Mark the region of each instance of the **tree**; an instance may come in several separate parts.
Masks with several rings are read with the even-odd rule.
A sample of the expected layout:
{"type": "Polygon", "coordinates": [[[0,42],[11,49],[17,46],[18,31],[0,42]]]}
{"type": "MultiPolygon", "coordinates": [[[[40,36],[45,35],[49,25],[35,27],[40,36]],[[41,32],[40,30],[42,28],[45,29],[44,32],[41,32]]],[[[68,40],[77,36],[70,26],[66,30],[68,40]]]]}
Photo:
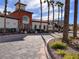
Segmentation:
{"type": "Polygon", "coordinates": [[[60,29],[59,27],[59,23],[60,19],[59,21],[60,17],[60,6],[61,2],[57,1],[56,4],[58,7],[58,32],[60,29]]]}
{"type": "Polygon", "coordinates": [[[63,19],[62,21],[63,12],[62,14],[63,10],[63,7],[64,5],[61,1],[60,5],[61,9],[61,30],[62,28],[63,19]]]}
{"type": "MultiPolygon", "coordinates": [[[[23,27],[22,29],[23,25],[23,23],[22,25],[20,18],[19,20],[19,26],[20,24],[19,28],[19,32],[22,33],[23,27]]],[[[19,11],[18,15],[20,16],[20,10],[21,12],[20,6],[21,0],[18,0],[19,4],[19,10],[17,11],[19,11]]]]}
{"type": "Polygon", "coordinates": [[[48,8],[48,21],[47,30],[48,32],[49,26],[49,22],[50,10],[50,2],[51,1],[47,0],[48,8]]]}
{"type": "Polygon", "coordinates": [[[40,24],[40,31],[41,33],[42,21],[42,0],[40,0],[40,7],[41,13],[40,24]]]}
{"type": "MultiPolygon", "coordinates": [[[[42,2],[46,3],[47,1],[48,7],[48,20],[47,31],[48,31],[49,20],[49,16],[50,6],[50,0],[40,0],[40,4],[41,8],[40,6],[41,10],[41,22],[42,22],[42,2]]],[[[43,25],[42,24],[42,23],[39,24],[43,25]]],[[[40,27],[41,27],[41,26],[40,25],[40,27]]]]}
{"type": "Polygon", "coordinates": [[[52,21],[53,33],[54,31],[54,0],[51,0],[50,2],[52,6],[53,12],[53,17],[52,21]]]}
{"type": "Polygon", "coordinates": [[[78,0],[74,0],[74,22],[73,33],[73,37],[77,37],[77,18],[78,14],[77,16],[78,10],[78,0]]]}
{"type": "Polygon", "coordinates": [[[63,40],[61,41],[68,43],[69,43],[68,36],[69,24],[69,17],[70,5],[70,0],[65,0],[65,12],[64,19],[64,23],[63,36],[63,40]]]}
{"type": "Polygon", "coordinates": [[[6,19],[7,13],[6,15],[7,9],[7,5],[8,1],[6,0],[5,1],[5,3],[4,14],[5,12],[4,17],[4,34],[6,31],[6,19]]]}

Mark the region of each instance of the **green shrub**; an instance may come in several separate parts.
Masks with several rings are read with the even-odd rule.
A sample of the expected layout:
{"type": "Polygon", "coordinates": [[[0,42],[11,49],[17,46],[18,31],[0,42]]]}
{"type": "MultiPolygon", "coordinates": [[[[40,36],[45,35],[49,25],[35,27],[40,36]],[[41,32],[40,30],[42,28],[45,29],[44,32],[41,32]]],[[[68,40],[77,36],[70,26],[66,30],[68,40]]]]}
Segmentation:
{"type": "Polygon", "coordinates": [[[79,54],[69,53],[71,54],[66,54],[63,59],[79,59],[79,54]]]}
{"type": "Polygon", "coordinates": [[[64,56],[66,54],[64,50],[61,50],[59,49],[55,51],[56,54],[64,56]]]}
{"type": "Polygon", "coordinates": [[[59,49],[66,49],[67,47],[68,46],[64,43],[60,41],[57,41],[53,42],[50,46],[52,47],[50,48],[59,49]]]}

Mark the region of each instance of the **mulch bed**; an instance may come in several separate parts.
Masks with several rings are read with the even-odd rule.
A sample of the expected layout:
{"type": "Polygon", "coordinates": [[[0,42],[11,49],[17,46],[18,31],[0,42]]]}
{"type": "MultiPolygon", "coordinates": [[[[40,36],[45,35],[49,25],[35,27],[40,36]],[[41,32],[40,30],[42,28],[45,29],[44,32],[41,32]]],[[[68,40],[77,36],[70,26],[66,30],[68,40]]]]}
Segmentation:
{"type": "Polygon", "coordinates": [[[79,47],[76,46],[79,46],[79,39],[78,39],[71,41],[69,44],[69,46],[76,50],[77,51],[79,51],[79,47]]]}

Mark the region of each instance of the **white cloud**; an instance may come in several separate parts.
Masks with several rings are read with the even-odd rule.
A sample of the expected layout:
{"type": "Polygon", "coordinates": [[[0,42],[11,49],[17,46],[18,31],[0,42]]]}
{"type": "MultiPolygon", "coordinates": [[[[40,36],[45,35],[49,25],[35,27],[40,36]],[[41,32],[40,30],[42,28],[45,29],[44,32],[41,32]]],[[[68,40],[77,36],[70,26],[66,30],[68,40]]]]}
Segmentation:
{"type": "MultiPolygon", "coordinates": [[[[39,8],[39,10],[37,10],[38,12],[40,12],[39,10],[40,10],[40,0],[21,0],[22,3],[27,4],[26,11],[28,8],[29,10],[35,10],[36,8],[39,8]]],[[[43,8],[43,18],[44,20],[47,20],[47,15],[44,15],[44,13],[47,13],[48,12],[47,3],[43,3],[42,9],[43,8]]],[[[35,13],[35,14],[33,14],[33,20],[34,18],[40,19],[40,16],[39,13],[35,13],[36,11],[33,12],[33,13],[35,13]],[[39,16],[39,17],[38,17],[39,16]]],[[[55,6],[55,19],[57,19],[58,12],[57,12],[57,6],[55,6]]],[[[14,11],[15,10],[15,8],[8,7],[8,9],[9,11],[14,11]]],[[[14,1],[13,0],[8,0],[9,1],[9,3],[13,3],[13,2],[16,3],[18,0],[14,0],[14,1]]],[[[1,8],[0,11],[3,11],[4,10],[4,7],[1,7],[0,5],[1,8]]],[[[52,19],[52,12],[50,13],[50,19],[52,19]]],[[[64,3],[65,2],[65,0],[59,0],[64,3]]],[[[50,7],[50,11],[52,11],[52,6],[50,7]]],[[[55,1],[58,1],[58,0],[55,0],[55,1]]],[[[32,12],[32,11],[31,11],[32,12]]],[[[63,15],[64,16],[64,15],[63,15]]]]}
{"type": "MultiPolygon", "coordinates": [[[[7,7],[7,11],[12,11],[10,12],[14,11],[14,9],[10,7],[7,7]]],[[[4,13],[3,12],[4,10],[4,6],[0,6],[0,12],[4,13]]]]}
{"type": "MultiPolygon", "coordinates": [[[[58,18],[58,12],[55,12],[54,19],[57,20],[58,18]]],[[[53,18],[53,14],[51,12],[49,17],[51,21],[53,18]]],[[[46,16],[43,16],[43,20],[47,20],[48,18],[47,14],[46,16]]],[[[40,17],[34,17],[34,19],[40,19],[40,17]]],[[[63,11],[62,17],[64,17],[64,13],[63,11]]],[[[59,17],[61,18],[61,13],[59,17]]]]}
{"type": "Polygon", "coordinates": [[[27,9],[33,9],[41,7],[40,6],[40,0],[30,0],[27,4],[27,9]]]}
{"type": "MultiPolygon", "coordinates": [[[[27,9],[32,9],[39,8],[40,10],[40,0],[30,0],[27,5],[27,9]]],[[[47,3],[43,3],[42,9],[43,7],[43,13],[47,13],[48,12],[47,3]]],[[[55,19],[57,19],[58,12],[57,11],[57,6],[55,6],[55,19]]],[[[34,13],[33,18],[37,18],[40,19],[40,17],[36,16],[39,14],[35,14],[34,13]]],[[[45,19],[46,21],[47,17],[48,16],[43,15],[43,19],[45,19]]],[[[50,19],[52,19],[52,12],[50,15],[50,19]]],[[[52,5],[50,8],[50,11],[52,11],[52,5]]],[[[63,2],[64,2],[64,0],[60,0],[63,2]]]]}

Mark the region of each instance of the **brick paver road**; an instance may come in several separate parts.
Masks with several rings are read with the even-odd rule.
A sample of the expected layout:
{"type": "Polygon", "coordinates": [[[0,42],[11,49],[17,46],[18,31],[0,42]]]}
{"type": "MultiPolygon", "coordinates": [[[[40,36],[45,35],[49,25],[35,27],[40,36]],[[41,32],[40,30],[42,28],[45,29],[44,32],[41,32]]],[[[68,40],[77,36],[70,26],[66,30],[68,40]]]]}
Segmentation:
{"type": "Polygon", "coordinates": [[[0,59],[47,59],[47,57],[45,53],[44,44],[43,40],[42,39],[41,35],[29,35],[25,37],[23,41],[18,41],[10,42],[0,43],[0,59]]]}

